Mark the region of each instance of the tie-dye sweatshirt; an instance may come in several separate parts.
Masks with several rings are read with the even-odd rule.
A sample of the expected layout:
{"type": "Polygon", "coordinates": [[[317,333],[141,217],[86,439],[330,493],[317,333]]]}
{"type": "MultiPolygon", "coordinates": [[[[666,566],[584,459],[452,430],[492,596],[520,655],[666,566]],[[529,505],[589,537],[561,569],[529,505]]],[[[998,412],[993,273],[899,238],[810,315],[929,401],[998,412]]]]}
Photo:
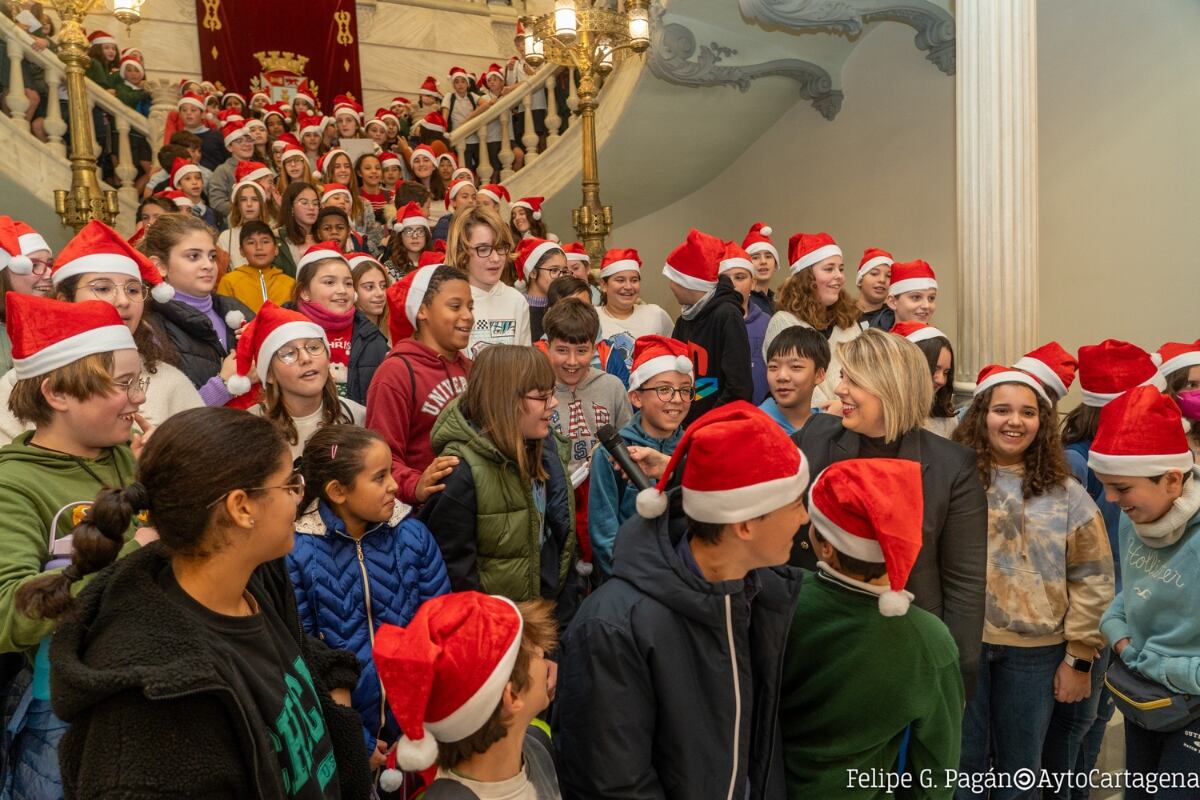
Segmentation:
{"type": "Polygon", "coordinates": [[[989,510],[987,592],[983,639],[986,643],[1024,647],[1044,646],[1068,641],[1099,649],[1102,643],[1099,626],[1101,616],[1114,597],[1113,560],[1104,524],[1095,504],[1079,484],[1071,478],[1046,493],[1025,499],[1022,495],[1023,470],[1019,467],[994,468],[991,485],[987,492],[989,510]]]}

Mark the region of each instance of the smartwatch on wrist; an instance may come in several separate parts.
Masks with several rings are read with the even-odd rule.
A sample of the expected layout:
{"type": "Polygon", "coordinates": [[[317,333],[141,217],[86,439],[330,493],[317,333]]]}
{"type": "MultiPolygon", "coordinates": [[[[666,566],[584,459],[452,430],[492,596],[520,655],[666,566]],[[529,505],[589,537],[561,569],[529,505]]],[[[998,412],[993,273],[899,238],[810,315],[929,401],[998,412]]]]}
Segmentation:
{"type": "Polygon", "coordinates": [[[1064,657],[1065,663],[1073,669],[1084,674],[1088,674],[1092,671],[1093,659],[1085,659],[1074,656],[1068,652],[1064,657]]]}

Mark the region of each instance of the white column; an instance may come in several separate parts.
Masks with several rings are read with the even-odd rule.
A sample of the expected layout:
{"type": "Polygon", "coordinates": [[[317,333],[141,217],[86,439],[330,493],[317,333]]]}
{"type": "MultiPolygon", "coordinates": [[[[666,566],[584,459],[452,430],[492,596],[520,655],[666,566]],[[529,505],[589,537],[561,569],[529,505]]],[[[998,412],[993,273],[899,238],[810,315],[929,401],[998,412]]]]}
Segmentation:
{"type": "Polygon", "coordinates": [[[1037,0],[960,0],[956,7],[956,101],[958,252],[960,273],[955,386],[972,387],[980,367],[990,363],[1010,364],[1038,343],[1038,233],[1037,20],[1037,0]]]}
{"type": "Polygon", "coordinates": [[[134,184],[137,172],[137,166],[133,161],[130,138],[131,128],[129,121],[122,115],[117,115],[116,120],[116,126],[118,134],[118,162],[115,168],[115,173],[121,184],[118,193],[124,204],[136,206],[138,202],[138,195],[134,184]]]}
{"type": "Polygon", "coordinates": [[[48,87],[47,108],[44,129],[48,138],[48,145],[53,153],[60,158],[66,159],[66,147],[63,138],[67,132],[67,125],[62,116],[60,93],[63,76],[57,69],[46,68],[45,75],[48,87]]]}
{"type": "Polygon", "coordinates": [[[514,173],[512,166],[514,159],[514,153],[511,140],[510,127],[512,116],[509,111],[502,111],[500,115],[501,135],[501,148],[499,152],[500,167],[499,178],[501,182],[510,179],[514,173]]]}
{"type": "Polygon", "coordinates": [[[9,91],[5,98],[12,119],[17,126],[26,131],[30,130],[29,122],[25,119],[25,114],[31,103],[25,93],[22,68],[23,52],[22,43],[17,34],[14,33],[7,38],[7,52],[9,60],[9,91]]]}
{"type": "Polygon", "coordinates": [[[524,120],[524,129],[522,138],[525,154],[525,166],[533,163],[538,157],[537,149],[538,137],[534,125],[532,110],[532,92],[522,97],[524,120]]]}
{"type": "Polygon", "coordinates": [[[548,130],[547,147],[557,141],[560,135],[559,130],[561,119],[559,115],[556,92],[557,78],[557,71],[546,80],[545,87],[547,95],[547,110],[546,123],[548,130]]]}

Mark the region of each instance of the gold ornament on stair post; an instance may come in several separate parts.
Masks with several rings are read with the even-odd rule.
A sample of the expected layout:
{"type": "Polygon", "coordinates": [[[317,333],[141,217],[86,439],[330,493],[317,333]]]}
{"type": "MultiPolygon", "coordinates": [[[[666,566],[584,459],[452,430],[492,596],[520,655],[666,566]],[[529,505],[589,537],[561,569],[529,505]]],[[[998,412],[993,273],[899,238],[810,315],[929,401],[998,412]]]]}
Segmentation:
{"type": "MultiPolygon", "coordinates": [[[[69,123],[72,180],[70,190],[55,189],[55,209],[64,223],[78,232],[90,219],[99,219],[110,225],[115,224],[119,209],[117,193],[114,189],[101,189],[97,175],[96,155],[92,149],[95,137],[87,94],[85,73],[90,62],[87,40],[83,25],[84,18],[102,4],[101,0],[50,0],[63,23],[59,38],[59,56],[65,67],[69,123]]],[[[113,14],[128,28],[140,19],[140,10],[144,0],[113,0],[113,14]]]]}
{"type": "Polygon", "coordinates": [[[582,140],[582,206],[572,210],[572,224],[594,264],[599,265],[605,250],[605,240],[613,226],[612,208],[601,204],[599,193],[599,174],[595,130],[595,114],[598,92],[603,79],[631,53],[644,53],[650,45],[649,0],[624,0],[623,9],[602,0],[555,0],[553,12],[541,16],[523,17],[521,21],[525,31],[524,48],[525,59],[534,69],[548,62],[578,70],[578,103],[582,140]]]}

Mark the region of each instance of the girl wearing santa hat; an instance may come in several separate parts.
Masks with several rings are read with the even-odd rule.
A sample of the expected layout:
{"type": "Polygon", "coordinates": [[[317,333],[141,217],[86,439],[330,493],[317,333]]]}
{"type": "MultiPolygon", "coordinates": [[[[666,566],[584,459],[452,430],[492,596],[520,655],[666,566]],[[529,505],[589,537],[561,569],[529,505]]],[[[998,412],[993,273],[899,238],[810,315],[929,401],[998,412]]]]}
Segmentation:
{"type": "MultiPolygon", "coordinates": [[[[51,250],[41,235],[24,223],[5,216],[0,216],[0,326],[5,320],[5,297],[9,291],[21,294],[47,296],[51,290],[51,250]]],[[[11,345],[4,330],[0,327],[0,376],[12,368],[11,345]]]]}
{"type": "Polygon", "coordinates": [[[126,487],[134,478],[134,455],[128,446],[135,423],[145,431],[149,425],[138,413],[146,397],[146,379],[131,331],[111,304],[94,301],[73,304],[32,295],[9,294],[5,327],[13,347],[14,369],[3,383],[9,393],[5,405],[27,429],[0,450],[0,513],[5,521],[0,536],[0,595],[0,651],[24,654],[32,668],[16,685],[24,688],[21,705],[8,721],[11,746],[6,762],[5,788],[15,796],[62,797],[57,747],[67,725],[51,711],[49,642],[59,610],[70,604],[69,584],[81,574],[70,567],[73,550],[94,556],[98,547],[109,561],[157,538],[150,530],[137,531],[127,518],[103,543],[83,537],[69,538],[75,523],[86,513],[98,491],[126,487]],[[22,589],[38,596],[17,600],[22,589]]]}
{"type": "Polygon", "coordinates": [[[1178,343],[1167,343],[1158,350],[1159,370],[1167,384],[1167,392],[1180,408],[1188,433],[1188,440],[1193,453],[1200,456],[1200,381],[1200,339],[1190,344],[1178,343]]]}
{"type": "Polygon", "coordinates": [[[1086,728],[1047,738],[1056,704],[1083,703],[1093,716],[1099,696],[1091,671],[1104,643],[1099,630],[1100,617],[1115,595],[1112,555],[1101,514],[1081,484],[1072,478],[1057,436],[1055,413],[1048,395],[1037,378],[1012,367],[985,366],[977,380],[974,399],[953,437],[978,455],[978,471],[989,498],[987,596],[979,681],[964,718],[961,770],[984,773],[992,763],[999,773],[1013,774],[1022,769],[1072,770],[1086,728]]]}
{"type": "Polygon", "coordinates": [[[376,223],[381,225],[385,222],[383,212],[390,201],[390,194],[384,186],[383,179],[383,167],[379,156],[372,154],[363,154],[355,161],[354,170],[360,188],[359,192],[364,206],[364,214],[369,213],[372,220],[376,223]]]}
{"type": "Polygon", "coordinates": [[[310,164],[303,151],[293,146],[285,146],[280,158],[280,171],[276,184],[276,188],[281,197],[292,183],[301,183],[316,187],[319,183],[313,172],[310,164]]]}
{"type": "Polygon", "coordinates": [[[926,359],[931,374],[934,394],[931,408],[923,428],[945,438],[950,438],[958,423],[958,415],[954,403],[953,383],[954,365],[954,354],[948,336],[935,327],[917,322],[902,322],[892,325],[890,332],[916,344],[926,359]]]}
{"type": "MultiPolygon", "coordinates": [[[[1200,487],[1197,470],[1183,428],[1178,406],[1155,387],[1143,385],[1128,391],[1103,408],[1087,462],[1103,486],[1106,496],[1123,508],[1119,533],[1123,586],[1101,621],[1101,632],[1115,654],[1104,678],[1125,718],[1125,769],[1150,779],[1198,772],[1200,763],[1194,744],[1200,733],[1200,713],[1196,700],[1200,687],[1196,666],[1200,656],[1200,638],[1197,634],[1194,587],[1200,578],[1200,487]]],[[[1195,796],[1195,789],[1176,784],[1157,793],[1127,790],[1126,796],[1140,799],[1163,796],[1177,800],[1195,796]]]]}
{"type": "Polygon", "coordinates": [[[338,380],[338,395],[363,405],[366,401],[367,390],[375,371],[387,355],[388,347],[384,335],[355,305],[354,281],[351,268],[346,257],[332,241],[311,246],[299,261],[293,303],[296,309],[315,323],[324,331],[329,344],[330,357],[338,380]]]}
{"type": "MultiPolygon", "coordinates": [[[[837,376],[841,368],[838,345],[855,339],[862,330],[858,310],[845,291],[844,261],[841,249],[828,233],[800,233],[792,236],[789,242],[790,274],[781,288],[776,304],[777,310],[769,322],[764,340],[764,351],[780,330],[793,325],[803,325],[816,329],[826,337],[830,345],[831,359],[827,374],[837,376]]],[[[837,381],[828,380],[818,386],[813,397],[814,407],[836,411],[837,403],[833,393],[837,381]]]]}
{"type": "Polygon", "coordinates": [[[642,262],[637,251],[633,249],[614,249],[606,252],[602,260],[599,272],[603,301],[597,309],[601,325],[601,336],[606,339],[624,333],[635,340],[641,336],[654,335],[669,337],[675,325],[669,314],[658,305],[650,303],[639,303],[642,262]]]}
{"type": "Polygon", "coordinates": [[[368,797],[372,789],[358,715],[330,697],[353,689],[358,665],[351,655],[327,649],[317,638],[304,636],[283,558],[293,547],[297,506],[306,488],[282,439],[268,422],[232,408],[193,409],[165,423],[147,443],[135,474],[96,495],[94,512],[74,528],[75,556],[67,569],[20,597],[50,619],[71,613],[58,627],[53,646],[55,704],[63,709],[70,730],[61,743],[65,796],[87,794],[100,785],[121,796],[135,795],[141,786],[177,796],[278,797],[368,797]],[[90,576],[112,562],[135,520],[144,514],[153,519],[160,543],[119,560],[106,575],[90,576]],[[86,576],[92,585],[75,600],[68,590],[86,576]],[[122,757],[106,752],[106,743],[122,742],[122,757]]]}
{"type": "Polygon", "coordinates": [[[387,254],[384,262],[393,280],[398,280],[419,266],[422,254],[434,250],[428,219],[417,203],[410,202],[399,210],[392,225],[392,233],[388,243],[387,254]]]}
{"type": "Polygon", "coordinates": [[[761,222],[756,222],[751,227],[741,245],[750,257],[754,265],[755,283],[749,300],[768,315],[772,315],[775,311],[774,301],[776,297],[770,287],[779,264],[779,254],[770,238],[773,232],[771,227],[761,222]]]}
{"type": "Polygon", "coordinates": [[[233,264],[239,266],[246,263],[240,244],[241,227],[245,222],[257,220],[262,221],[275,219],[268,209],[268,197],[262,187],[253,180],[236,183],[231,196],[231,207],[229,217],[229,227],[217,235],[217,246],[228,253],[233,264]]]}
{"type": "Polygon", "coordinates": [[[542,197],[525,197],[512,203],[510,211],[510,225],[513,241],[519,241],[525,237],[547,238],[547,230],[542,218],[542,197]]]}
{"type": "Polygon", "coordinates": [[[436,156],[432,149],[426,145],[419,145],[412,150],[409,162],[414,181],[421,183],[430,193],[432,200],[429,211],[429,216],[435,220],[448,213],[443,199],[446,193],[446,185],[437,169],[436,156]]]}

